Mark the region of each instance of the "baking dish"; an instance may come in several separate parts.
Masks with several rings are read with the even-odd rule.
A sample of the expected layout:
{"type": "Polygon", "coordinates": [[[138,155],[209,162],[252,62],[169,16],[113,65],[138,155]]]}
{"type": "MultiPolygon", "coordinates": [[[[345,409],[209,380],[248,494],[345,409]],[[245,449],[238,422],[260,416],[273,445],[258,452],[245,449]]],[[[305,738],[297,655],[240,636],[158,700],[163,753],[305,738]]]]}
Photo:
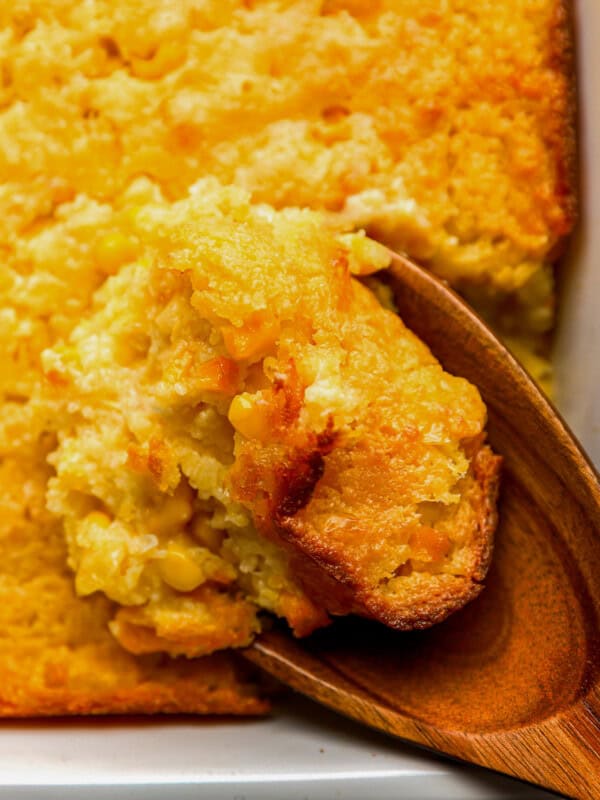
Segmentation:
{"type": "MultiPolygon", "coordinates": [[[[0,798],[99,800],[103,798],[201,798],[241,800],[299,799],[308,800],[409,797],[416,800],[451,799],[548,798],[552,795],[478,769],[458,765],[358,728],[298,697],[284,702],[271,719],[237,722],[186,718],[169,720],[94,719],[4,723],[0,729],[0,798]]],[[[600,136],[600,103],[594,93],[594,76],[600,74],[600,51],[594,45],[600,35],[600,7],[591,0],[579,0],[576,11],[579,66],[582,222],[560,271],[561,304],[555,350],[557,405],[598,466],[600,461],[600,160],[593,146],[600,136]]]]}

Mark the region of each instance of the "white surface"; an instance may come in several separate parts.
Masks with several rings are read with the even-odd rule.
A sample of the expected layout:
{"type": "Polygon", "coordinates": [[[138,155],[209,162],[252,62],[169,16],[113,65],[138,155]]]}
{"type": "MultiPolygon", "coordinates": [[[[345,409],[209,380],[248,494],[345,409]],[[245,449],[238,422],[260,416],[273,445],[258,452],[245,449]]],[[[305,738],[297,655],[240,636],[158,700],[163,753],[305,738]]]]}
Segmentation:
{"type": "MultiPolygon", "coordinates": [[[[0,727],[0,800],[106,800],[186,800],[193,797],[214,800],[380,800],[407,798],[414,800],[540,800],[551,795],[482,770],[461,766],[357,727],[304,700],[295,699],[271,719],[235,723],[198,720],[107,721],[102,720],[54,722],[45,724],[11,723],[0,727]]],[[[583,139],[583,206],[586,213],[566,274],[565,297],[557,347],[559,387],[558,402],[565,416],[598,464],[600,460],[600,192],[600,158],[593,159],[595,146],[600,144],[600,99],[594,95],[594,80],[600,73],[600,7],[596,0],[579,0],[579,55],[584,67],[581,72],[583,139]]]]}
{"type": "Polygon", "coordinates": [[[421,800],[543,800],[553,796],[482,770],[464,767],[439,759],[353,725],[299,697],[287,702],[286,708],[271,719],[234,722],[195,720],[151,720],[139,722],[123,720],[60,721],[41,725],[20,722],[6,725],[0,730],[0,800],[103,800],[114,797],[118,800],[185,800],[192,797],[220,800],[346,800],[417,798],[421,800]]]}

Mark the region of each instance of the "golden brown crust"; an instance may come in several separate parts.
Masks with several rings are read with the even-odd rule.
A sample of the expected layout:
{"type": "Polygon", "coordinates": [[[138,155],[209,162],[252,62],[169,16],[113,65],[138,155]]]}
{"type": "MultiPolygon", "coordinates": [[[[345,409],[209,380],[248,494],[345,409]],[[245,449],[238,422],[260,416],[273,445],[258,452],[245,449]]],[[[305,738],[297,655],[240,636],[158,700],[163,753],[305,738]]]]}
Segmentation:
{"type": "Polygon", "coordinates": [[[439,622],[477,596],[483,587],[482,583],[489,568],[493,547],[493,537],[497,522],[496,504],[499,484],[501,458],[495,455],[488,446],[483,446],[474,454],[463,500],[469,507],[467,523],[473,530],[469,546],[471,553],[470,571],[467,575],[431,576],[424,586],[415,591],[409,586],[410,576],[404,577],[409,591],[408,600],[401,594],[387,597],[379,586],[373,586],[369,581],[369,575],[356,566],[350,568],[345,553],[338,550],[319,534],[307,535],[307,528],[311,526],[310,512],[301,522],[293,516],[279,520],[277,531],[283,541],[293,549],[292,561],[294,572],[309,596],[318,603],[322,603],[333,614],[355,613],[376,619],[391,627],[404,630],[425,628],[439,622]]]}
{"type": "MultiPolygon", "coordinates": [[[[70,687],[42,687],[33,685],[22,675],[2,674],[2,689],[0,693],[0,718],[15,718],[66,715],[143,714],[179,714],[186,713],[224,715],[260,715],[269,711],[269,702],[257,692],[247,667],[228,654],[219,654],[198,662],[171,662],[167,656],[154,661],[139,661],[145,674],[133,686],[126,680],[119,686],[94,690],[70,687]]],[[[90,661],[89,670],[102,668],[90,661]]]]}
{"type": "MultiPolygon", "coordinates": [[[[446,15],[400,6],[385,30],[377,10],[362,4],[327,18],[299,3],[274,12],[250,9],[229,18],[217,12],[213,45],[185,22],[163,34],[144,25],[153,15],[126,8],[118,31],[110,14],[59,15],[50,26],[32,24],[45,4],[31,5],[32,26],[25,37],[7,5],[5,27],[18,32],[6,55],[15,68],[1,117],[14,154],[0,165],[5,190],[3,239],[9,273],[17,276],[4,301],[19,323],[14,330],[37,332],[5,337],[6,390],[9,397],[26,398],[40,386],[39,356],[88,314],[96,288],[136,256],[137,241],[147,235],[138,212],[151,195],[179,199],[198,178],[208,173],[228,182],[240,179],[256,199],[275,205],[313,206],[343,213],[350,223],[371,228],[430,264],[457,286],[492,284],[492,294],[518,295],[523,270],[549,275],[548,263],[565,243],[576,217],[575,88],[569,0],[547,0],[511,23],[512,5],[472,9],[480,24],[483,62],[469,61],[471,22],[452,12],[446,15]],[[206,93],[202,71],[208,46],[212,60],[226,59],[233,45],[242,57],[239,71],[222,70],[216,91],[206,93]],[[75,32],[81,40],[83,71],[75,60],[62,65],[60,82],[53,81],[54,54],[62,52],[75,32]],[[302,31],[302,40],[283,35],[278,59],[270,60],[271,25],[275,19],[289,32],[302,31]],[[151,63],[128,51],[133,39],[153,43],[151,63]],[[382,68],[399,54],[409,80],[382,68]],[[401,50],[407,14],[414,33],[410,54],[401,50]],[[472,258],[471,244],[492,245],[488,259],[472,258]],[[284,106],[270,91],[281,79],[288,88],[284,106]],[[438,46],[448,37],[448,25],[455,30],[456,52],[438,46]],[[508,52],[507,64],[486,56],[494,47],[508,52]],[[54,106],[63,108],[65,125],[55,128],[54,106]],[[515,139],[497,137],[504,123],[515,139]],[[17,97],[28,101],[21,115],[17,97]]],[[[428,626],[478,593],[491,556],[499,462],[485,446],[468,454],[471,473],[459,486],[462,540],[433,523],[408,524],[397,543],[412,553],[391,575],[369,556],[398,529],[393,520],[376,529],[365,500],[355,530],[370,546],[358,551],[344,530],[355,506],[345,497],[344,524],[323,528],[323,511],[334,508],[320,490],[338,491],[327,469],[344,450],[350,422],[314,435],[296,428],[310,387],[314,414],[335,394],[340,419],[352,369],[335,387],[336,370],[355,357],[369,330],[348,326],[323,376],[306,357],[303,379],[293,384],[293,359],[274,351],[281,330],[269,310],[280,307],[273,294],[238,319],[227,319],[233,301],[226,291],[210,319],[220,326],[223,348],[190,378],[199,361],[195,340],[174,359],[172,384],[182,383],[204,403],[218,399],[222,414],[243,383],[249,362],[266,350],[289,375],[270,395],[265,375],[258,389],[248,373],[247,393],[270,411],[263,424],[280,439],[270,450],[253,445],[240,454],[240,467],[247,468],[248,503],[262,531],[289,550],[292,571],[311,595],[281,591],[275,608],[300,635],[326,623],[328,615],[356,611],[399,628],[428,626]]],[[[16,612],[0,658],[0,714],[184,711],[250,713],[265,706],[222,660],[223,675],[213,680],[209,661],[194,668],[141,661],[122,653],[105,628],[115,608],[97,603],[95,626],[82,623],[76,636],[63,619],[85,617],[85,602],[68,593],[63,607],[44,617],[26,572],[40,555],[39,577],[48,579],[50,599],[71,582],[62,548],[52,563],[45,561],[52,521],[26,508],[0,543],[0,554],[8,565],[18,559],[17,585],[2,585],[2,598],[31,612],[32,626],[57,625],[36,638],[16,612]]],[[[116,615],[130,650],[149,652],[162,646],[188,653],[247,641],[254,624],[248,609],[239,609],[238,631],[184,631],[177,621],[162,632],[139,610],[116,615]]],[[[337,277],[321,294],[336,293],[337,303],[287,320],[287,344],[302,357],[314,346],[312,324],[320,312],[332,318],[353,303],[343,248],[333,257],[337,277]]],[[[127,450],[130,468],[166,494],[178,466],[164,435],[127,450]]],[[[37,419],[20,400],[4,416],[20,418],[5,427],[7,441],[35,439],[38,426],[60,416],[43,408],[37,419]]],[[[547,329],[530,318],[551,304],[550,282],[523,294],[510,316],[522,317],[522,329],[547,329]]],[[[380,510],[392,506],[384,485],[393,483],[375,449],[364,457],[359,476],[381,494],[380,510]]],[[[384,357],[367,353],[354,372],[372,377],[374,369],[400,359],[389,342],[384,357]]],[[[420,440],[407,423],[397,444],[407,465],[420,440]]],[[[70,386],[61,370],[51,366],[45,376],[58,395],[70,386]]],[[[452,419],[445,441],[462,442],[470,436],[452,419]]],[[[208,261],[192,251],[189,264],[181,257],[170,275],[208,261]]],[[[156,252],[170,258],[182,242],[155,242],[156,252]]],[[[398,379],[389,368],[367,403],[398,379]]],[[[249,257],[246,244],[223,261],[231,265],[249,257]]],[[[0,527],[13,510],[0,504],[0,527]]],[[[279,258],[268,282],[284,272],[279,258]]],[[[133,346],[123,360],[142,356],[133,346]]],[[[332,342],[343,326],[336,316],[332,342]]],[[[372,340],[385,341],[384,324],[372,340]]],[[[226,582],[226,570],[211,575],[226,582]]]]}
{"type": "MultiPolygon", "coordinates": [[[[312,313],[317,351],[313,339],[303,340],[296,331],[270,359],[269,369],[275,377],[256,394],[246,393],[245,408],[254,410],[253,425],[237,412],[229,415],[236,429],[235,461],[229,474],[234,498],[251,511],[258,532],[288,551],[291,575],[315,605],[331,614],[360,613],[399,628],[423,627],[445,617],[479,592],[478,582],[487,568],[495,519],[490,508],[495,499],[497,462],[488,447],[481,452],[486,411],[476,390],[464,380],[445,374],[426,347],[410,334],[396,315],[384,309],[364,286],[326,264],[322,265],[331,287],[312,313]],[[346,298],[341,307],[329,298],[346,298]]],[[[298,626],[288,618],[299,636],[322,623],[322,615],[305,617],[298,626]]],[[[283,301],[291,308],[306,308],[296,290],[283,301]]]]}
{"type": "Polygon", "coordinates": [[[469,502],[471,506],[475,532],[471,545],[473,557],[473,568],[470,574],[458,578],[450,587],[435,591],[423,598],[409,610],[401,613],[390,603],[376,599],[369,603],[367,607],[372,617],[383,619],[387,625],[401,630],[422,629],[442,621],[450,614],[476,597],[484,587],[483,583],[490,565],[498,516],[497,503],[502,459],[493,453],[489,446],[483,446],[474,457],[472,464],[472,488],[469,494],[469,502]]]}
{"type": "Polygon", "coordinates": [[[146,607],[124,607],[119,610],[110,624],[110,630],[120,644],[129,652],[136,655],[163,652],[190,657],[199,657],[222,649],[248,646],[259,629],[256,617],[256,608],[239,594],[232,596],[225,592],[218,592],[211,586],[199,588],[195,593],[205,608],[204,614],[181,619],[169,620],[165,626],[156,621],[146,607]],[[210,614],[212,619],[208,624],[205,615],[210,614]]]}
{"type": "Polygon", "coordinates": [[[75,595],[73,576],[67,566],[67,555],[62,526],[45,508],[45,493],[50,471],[46,458],[53,444],[52,437],[44,437],[29,454],[24,447],[18,456],[0,459],[0,562],[0,718],[74,714],[167,713],[262,714],[269,708],[254,674],[230,652],[191,661],[162,654],[134,657],[122,649],[107,629],[114,606],[98,593],[85,599],[75,595]]]}

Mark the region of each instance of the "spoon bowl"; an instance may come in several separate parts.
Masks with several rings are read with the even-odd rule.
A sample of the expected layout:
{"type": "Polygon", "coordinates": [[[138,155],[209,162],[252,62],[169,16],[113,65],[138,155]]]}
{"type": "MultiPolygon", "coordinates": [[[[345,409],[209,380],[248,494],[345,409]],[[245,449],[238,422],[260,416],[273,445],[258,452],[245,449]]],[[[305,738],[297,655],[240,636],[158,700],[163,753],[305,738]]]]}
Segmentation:
{"type": "Polygon", "coordinates": [[[600,490],[598,476],[561,418],[516,361],[480,319],[445,283],[396,253],[386,276],[402,320],[426,343],[447,371],[466,377],[479,388],[489,412],[488,434],[493,449],[504,457],[498,528],[492,565],[484,590],[476,600],[441,624],[423,632],[401,633],[355,618],[345,618],[301,642],[279,628],[261,635],[244,656],[297,690],[354,719],[398,737],[583,800],[600,797],[600,490]]]}

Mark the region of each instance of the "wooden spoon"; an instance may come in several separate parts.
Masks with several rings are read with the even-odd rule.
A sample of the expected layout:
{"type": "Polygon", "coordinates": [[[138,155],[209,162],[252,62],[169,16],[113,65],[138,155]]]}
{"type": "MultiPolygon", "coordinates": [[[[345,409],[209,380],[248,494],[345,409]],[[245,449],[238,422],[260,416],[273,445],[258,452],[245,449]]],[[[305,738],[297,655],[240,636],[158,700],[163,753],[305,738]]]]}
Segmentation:
{"type": "Polygon", "coordinates": [[[402,634],[356,618],[343,620],[300,642],[280,629],[263,634],[244,655],[295,689],[355,720],[420,745],[579,798],[600,798],[600,486],[597,475],[560,417],[511,355],[467,305],[442,282],[404,258],[395,254],[388,278],[402,319],[429,347],[448,371],[465,377],[478,386],[489,410],[489,440],[504,459],[500,514],[493,565],[481,597],[443,623],[426,631],[402,634]]]}

